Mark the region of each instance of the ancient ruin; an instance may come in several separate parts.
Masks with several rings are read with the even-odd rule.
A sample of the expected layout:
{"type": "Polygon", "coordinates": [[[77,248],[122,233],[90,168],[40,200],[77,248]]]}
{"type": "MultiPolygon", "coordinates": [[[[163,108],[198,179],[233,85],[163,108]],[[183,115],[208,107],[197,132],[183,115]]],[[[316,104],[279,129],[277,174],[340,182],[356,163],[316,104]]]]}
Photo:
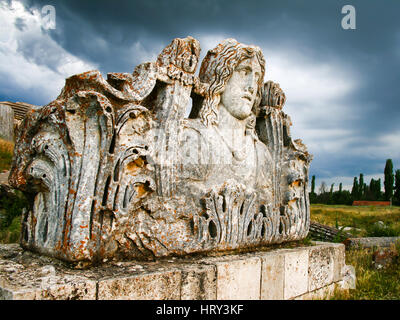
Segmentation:
{"type": "Polygon", "coordinates": [[[309,231],[308,169],[312,157],[300,140],[293,140],[290,134],[291,119],[282,110],[286,97],[279,85],[271,81],[264,83],[266,64],[260,48],[241,44],[232,39],[227,39],[207,53],[200,67],[199,76],[195,74],[199,60],[200,46],[198,40],[188,37],[174,40],[159,55],[157,61],[140,64],[131,73],[108,73],[106,81],[98,71],[90,71],[68,78],[60,95],[46,106],[29,112],[19,127],[9,181],[12,186],[23,191],[31,201],[31,206],[23,215],[21,242],[23,248],[68,261],[101,261],[105,259],[151,259],[164,256],[248,248],[303,239],[309,231]],[[187,107],[192,107],[187,117],[187,107]]]}

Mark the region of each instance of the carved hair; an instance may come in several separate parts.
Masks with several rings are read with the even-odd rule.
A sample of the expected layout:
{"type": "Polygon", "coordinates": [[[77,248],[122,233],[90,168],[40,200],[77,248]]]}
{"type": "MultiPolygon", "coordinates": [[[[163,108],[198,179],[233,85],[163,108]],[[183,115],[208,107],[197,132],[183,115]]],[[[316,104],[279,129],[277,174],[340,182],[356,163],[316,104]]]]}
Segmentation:
{"type": "Polygon", "coordinates": [[[286,97],[282,89],[281,89],[279,84],[272,81],[267,81],[264,86],[264,90],[263,95],[261,102],[261,106],[268,106],[276,108],[280,110],[282,109],[284,104],[285,104],[286,98],[286,97]]]}
{"type": "Polygon", "coordinates": [[[255,46],[247,46],[239,43],[233,39],[226,39],[215,48],[208,52],[202,63],[199,75],[200,81],[209,84],[199,115],[202,122],[207,126],[218,124],[218,107],[221,95],[223,92],[228,81],[239,63],[246,59],[256,57],[261,67],[262,73],[258,81],[257,95],[253,109],[260,103],[262,95],[263,81],[265,70],[265,61],[261,49],[255,46]]]}

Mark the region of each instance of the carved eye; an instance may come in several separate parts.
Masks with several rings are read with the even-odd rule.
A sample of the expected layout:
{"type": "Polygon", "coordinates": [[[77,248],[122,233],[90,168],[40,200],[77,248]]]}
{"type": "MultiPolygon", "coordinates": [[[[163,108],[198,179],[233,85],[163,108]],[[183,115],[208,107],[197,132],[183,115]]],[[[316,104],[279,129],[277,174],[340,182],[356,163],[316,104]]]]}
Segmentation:
{"type": "Polygon", "coordinates": [[[246,68],[241,70],[241,74],[245,75],[243,76],[248,76],[249,75],[251,71],[248,69],[246,68]]]}
{"type": "Polygon", "coordinates": [[[239,73],[241,75],[246,75],[246,71],[245,68],[241,68],[243,67],[236,69],[235,71],[239,73]]]}

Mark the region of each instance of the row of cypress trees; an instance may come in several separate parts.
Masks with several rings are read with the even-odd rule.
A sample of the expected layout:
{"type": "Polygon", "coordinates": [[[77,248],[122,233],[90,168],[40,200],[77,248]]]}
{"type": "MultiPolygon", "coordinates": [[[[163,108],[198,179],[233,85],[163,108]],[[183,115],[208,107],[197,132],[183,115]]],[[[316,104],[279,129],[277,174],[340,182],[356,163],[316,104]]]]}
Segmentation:
{"type": "Polygon", "coordinates": [[[364,175],[361,173],[358,177],[354,177],[353,184],[351,192],[347,190],[342,190],[342,183],[339,184],[339,189],[333,192],[334,184],[331,185],[329,191],[325,182],[321,183],[318,194],[315,191],[315,175],[312,176],[311,185],[311,192],[309,193],[310,203],[335,204],[342,204],[351,205],[353,201],[357,200],[380,201],[384,200],[389,201],[396,205],[400,205],[400,168],[393,173],[393,164],[392,159],[387,159],[386,162],[384,172],[384,192],[381,191],[381,179],[371,179],[371,180],[368,186],[364,181],[364,175]]]}

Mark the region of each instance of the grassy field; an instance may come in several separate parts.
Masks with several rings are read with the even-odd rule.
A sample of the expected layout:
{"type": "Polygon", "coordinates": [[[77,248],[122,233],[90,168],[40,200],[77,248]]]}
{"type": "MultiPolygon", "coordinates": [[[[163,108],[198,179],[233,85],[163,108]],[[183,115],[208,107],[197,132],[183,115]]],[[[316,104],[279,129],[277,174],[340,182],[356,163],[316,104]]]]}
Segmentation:
{"type": "MultiPolygon", "coordinates": [[[[369,236],[400,236],[400,207],[361,207],[330,205],[311,205],[311,220],[317,222],[335,227],[351,227],[359,229],[351,232],[356,236],[364,237],[369,236]],[[382,221],[385,227],[378,226],[377,221],[382,221]]],[[[335,300],[400,300],[400,260],[398,255],[390,267],[378,270],[374,268],[372,256],[374,250],[370,249],[351,249],[346,251],[346,264],[354,266],[356,273],[356,290],[351,290],[346,294],[338,292],[331,298],[335,300]]],[[[392,250],[400,252],[400,243],[392,250]]]]}
{"type": "Polygon", "coordinates": [[[0,138],[0,173],[4,170],[9,170],[10,166],[11,166],[12,156],[14,145],[13,143],[0,138]]]}
{"type": "Polygon", "coordinates": [[[373,206],[355,206],[333,205],[325,205],[313,204],[311,207],[311,220],[337,228],[346,227],[354,228],[350,231],[354,236],[360,237],[387,236],[400,236],[400,207],[396,206],[387,207],[373,206]],[[378,224],[378,221],[382,221],[384,226],[378,224]]]}

